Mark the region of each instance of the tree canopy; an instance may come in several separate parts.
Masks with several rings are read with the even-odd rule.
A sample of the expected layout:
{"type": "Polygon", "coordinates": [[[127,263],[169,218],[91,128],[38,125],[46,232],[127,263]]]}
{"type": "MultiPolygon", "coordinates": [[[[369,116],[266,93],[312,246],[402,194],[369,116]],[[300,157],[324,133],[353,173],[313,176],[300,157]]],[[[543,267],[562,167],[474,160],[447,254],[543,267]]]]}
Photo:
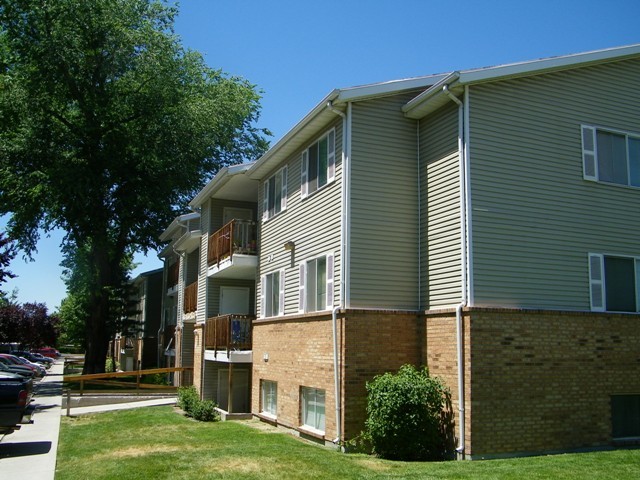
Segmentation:
{"type": "Polygon", "coordinates": [[[259,115],[259,94],[251,83],[208,67],[199,53],[184,48],[172,28],[178,9],[158,0],[79,0],[0,0],[0,214],[10,213],[8,232],[27,255],[34,251],[40,232],[59,227],[65,231],[64,245],[87,253],[87,349],[86,372],[103,371],[108,339],[104,325],[113,314],[109,307],[111,291],[121,285],[123,264],[134,251],[147,251],[157,246],[159,233],[217,170],[226,165],[254,159],[267,148],[266,131],[254,127],[259,115]]]}

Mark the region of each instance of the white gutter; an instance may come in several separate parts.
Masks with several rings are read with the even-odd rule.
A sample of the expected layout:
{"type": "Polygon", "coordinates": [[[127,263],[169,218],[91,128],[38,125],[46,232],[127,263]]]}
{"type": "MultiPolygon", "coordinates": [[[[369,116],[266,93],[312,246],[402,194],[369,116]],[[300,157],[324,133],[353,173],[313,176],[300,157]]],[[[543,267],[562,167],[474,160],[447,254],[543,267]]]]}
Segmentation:
{"type": "Polygon", "coordinates": [[[343,126],[342,130],[343,134],[342,163],[342,191],[341,214],[341,255],[340,288],[339,303],[332,311],[333,366],[334,372],[334,387],[335,409],[336,437],[333,441],[334,444],[340,445],[342,436],[341,413],[340,377],[339,362],[339,352],[337,322],[337,314],[339,310],[343,308],[345,297],[345,253],[347,249],[345,245],[345,241],[347,237],[347,208],[348,196],[347,192],[348,184],[347,174],[350,155],[350,144],[351,102],[347,106],[347,114],[334,108],[331,101],[328,101],[326,105],[329,110],[338,115],[343,119],[343,126]]]}
{"type": "Polygon", "coordinates": [[[456,309],[456,340],[459,414],[459,443],[456,449],[460,457],[464,459],[466,425],[465,420],[464,360],[463,341],[463,327],[462,310],[468,304],[467,289],[468,282],[467,275],[467,175],[465,132],[465,105],[448,90],[448,85],[443,85],[442,90],[458,107],[458,140],[460,183],[460,224],[461,246],[461,278],[462,298],[456,309]]]}

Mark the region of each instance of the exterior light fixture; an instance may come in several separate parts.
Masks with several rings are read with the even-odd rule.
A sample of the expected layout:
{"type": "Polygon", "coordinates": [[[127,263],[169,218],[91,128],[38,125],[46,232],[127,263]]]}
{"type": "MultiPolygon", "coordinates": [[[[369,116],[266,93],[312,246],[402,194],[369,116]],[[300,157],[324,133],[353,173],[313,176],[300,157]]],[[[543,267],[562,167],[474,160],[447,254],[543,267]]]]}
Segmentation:
{"type": "Polygon", "coordinates": [[[295,249],[295,243],[292,241],[286,241],[288,242],[284,243],[284,250],[287,251],[291,251],[295,249]]]}

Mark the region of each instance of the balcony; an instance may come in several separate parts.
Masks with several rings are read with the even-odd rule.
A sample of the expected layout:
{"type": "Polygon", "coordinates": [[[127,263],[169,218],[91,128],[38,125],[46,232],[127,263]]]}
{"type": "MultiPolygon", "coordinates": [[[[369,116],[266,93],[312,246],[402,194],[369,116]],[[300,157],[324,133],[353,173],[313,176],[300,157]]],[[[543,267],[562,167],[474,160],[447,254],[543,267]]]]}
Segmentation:
{"type": "Polygon", "coordinates": [[[234,219],[217,231],[209,236],[208,243],[208,276],[217,276],[221,278],[246,279],[254,279],[258,265],[256,242],[256,223],[252,221],[234,219]]]}
{"type": "Polygon", "coordinates": [[[205,359],[212,360],[245,363],[250,363],[252,359],[251,351],[252,347],[252,323],[255,318],[253,315],[248,315],[229,314],[210,318],[206,320],[204,336],[205,340],[205,349],[213,352],[205,352],[205,359]]]}
{"type": "Polygon", "coordinates": [[[185,314],[192,313],[197,310],[197,281],[187,286],[184,291],[184,295],[183,310],[185,314]]]}
{"type": "Polygon", "coordinates": [[[179,262],[176,262],[168,267],[167,276],[167,295],[174,295],[176,292],[176,288],[178,284],[179,280],[179,262]]]}

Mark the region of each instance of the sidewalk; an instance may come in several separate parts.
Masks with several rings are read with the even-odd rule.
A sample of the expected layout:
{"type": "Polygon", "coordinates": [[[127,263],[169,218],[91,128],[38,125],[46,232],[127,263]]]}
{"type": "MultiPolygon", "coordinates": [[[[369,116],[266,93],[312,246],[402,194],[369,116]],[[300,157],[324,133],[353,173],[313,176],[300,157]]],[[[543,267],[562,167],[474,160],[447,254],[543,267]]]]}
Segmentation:
{"type": "Polygon", "coordinates": [[[23,425],[21,429],[0,439],[0,469],[3,478],[29,478],[41,480],[54,480],[60,420],[62,392],[62,381],[64,364],[63,360],[58,360],[51,368],[46,376],[34,387],[35,393],[33,405],[35,410],[31,418],[35,423],[23,425]]]}

